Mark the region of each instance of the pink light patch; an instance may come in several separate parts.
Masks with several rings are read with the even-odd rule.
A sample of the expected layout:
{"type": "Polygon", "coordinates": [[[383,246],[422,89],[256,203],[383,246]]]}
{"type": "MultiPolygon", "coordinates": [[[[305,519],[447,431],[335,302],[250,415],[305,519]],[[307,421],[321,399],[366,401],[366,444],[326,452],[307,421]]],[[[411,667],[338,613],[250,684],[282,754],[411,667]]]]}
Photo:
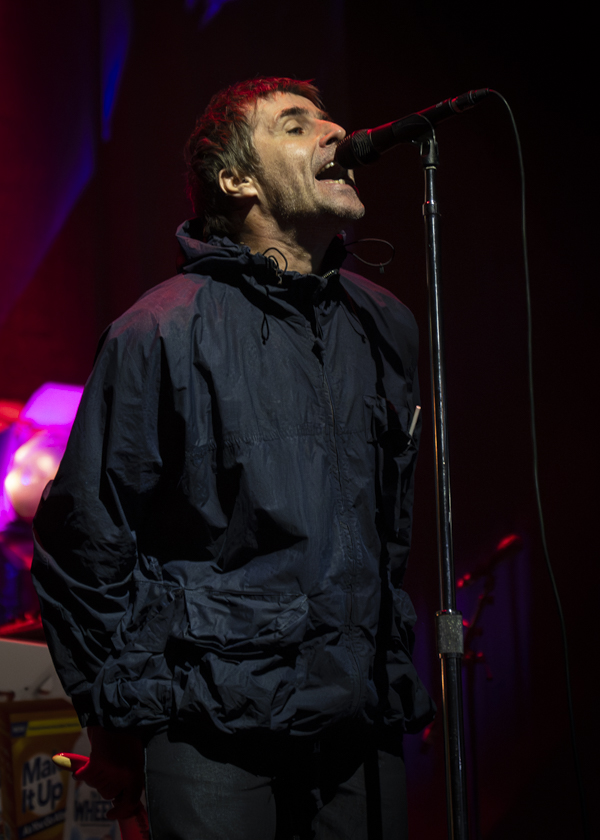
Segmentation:
{"type": "Polygon", "coordinates": [[[20,413],[19,420],[26,421],[41,427],[72,425],[83,393],[83,387],[49,382],[43,385],[32,395],[20,413]]]}

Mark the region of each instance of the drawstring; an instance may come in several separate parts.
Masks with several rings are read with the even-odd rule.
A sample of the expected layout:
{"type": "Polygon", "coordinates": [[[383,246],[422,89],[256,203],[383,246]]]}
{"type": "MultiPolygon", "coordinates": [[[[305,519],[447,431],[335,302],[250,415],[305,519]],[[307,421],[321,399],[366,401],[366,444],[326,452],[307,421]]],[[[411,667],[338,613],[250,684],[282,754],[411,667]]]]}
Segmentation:
{"type": "MultiPolygon", "coordinates": [[[[265,345],[270,335],[270,329],[265,307],[263,314],[263,319],[261,327],[261,333],[262,341],[263,345],[265,345]]],[[[269,298],[269,292],[268,287],[265,286],[265,290],[267,297],[267,301],[269,298]]]]}
{"type": "MultiPolygon", "coordinates": [[[[265,258],[268,265],[278,277],[278,285],[281,285],[283,275],[287,270],[288,266],[288,262],[284,254],[278,249],[274,247],[269,247],[262,254],[265,258]],[[276,256],[268,254],[269,251],[274,251],[281,256],[285,268],[281,269],[276,256]]],[[[261,327],[261,334],[263,345],[265,345],[270,335],[270,329],[265,307],[263,315],[263,319],[261,327]]],[[[269,291],[268,286],[265,286],[265,290],[268,300],[269,296],[269,291]]]]}
{"type": "Polygon", "coordinates": [[[261,333],[262,341],[263,345],[265,345],[270,335],[270,330],[266,312],[263,315],[263,319],[261,327],[261,333]]]}

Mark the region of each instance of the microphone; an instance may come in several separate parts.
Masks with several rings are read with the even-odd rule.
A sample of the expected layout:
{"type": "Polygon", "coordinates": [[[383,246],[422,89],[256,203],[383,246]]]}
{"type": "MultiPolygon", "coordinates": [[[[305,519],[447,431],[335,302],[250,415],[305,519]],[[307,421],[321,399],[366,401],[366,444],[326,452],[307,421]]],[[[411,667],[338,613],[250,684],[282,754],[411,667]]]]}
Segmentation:
{"type": "Polygon", "coordinates": [[[336,148],[335,161],[346,169],[353,169],[359,166],[376,162],[382,154],[397,144],[418,141],[426,135],[432,126],[443,120],[461,113],[473,107],[492,91],[488,88],[469,91],[454,98],[447,99],[435,105],[395,121],[372,129],[356,131],[344,138],[336,148]]]}

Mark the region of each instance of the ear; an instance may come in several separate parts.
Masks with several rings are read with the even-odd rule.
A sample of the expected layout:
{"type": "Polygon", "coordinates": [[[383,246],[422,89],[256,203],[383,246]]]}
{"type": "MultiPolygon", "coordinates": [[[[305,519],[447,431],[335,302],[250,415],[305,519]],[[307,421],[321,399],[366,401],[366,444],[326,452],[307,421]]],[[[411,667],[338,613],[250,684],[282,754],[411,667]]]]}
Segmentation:
{"type": "Polygon", "coordinates": [[[233,198],[246,199],[257,196],[257,191],[254,179],[250,176],[243,176],[235,169],[224,169],[219,172],[219,184],[222,191],[227,195],[233,198]]]}

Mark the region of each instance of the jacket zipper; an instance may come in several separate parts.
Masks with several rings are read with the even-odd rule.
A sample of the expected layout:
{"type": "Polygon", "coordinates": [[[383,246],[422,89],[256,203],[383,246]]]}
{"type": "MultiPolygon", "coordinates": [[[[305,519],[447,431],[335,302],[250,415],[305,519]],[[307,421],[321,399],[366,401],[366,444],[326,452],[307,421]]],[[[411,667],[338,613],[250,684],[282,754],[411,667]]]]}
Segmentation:
{"type": "MultiPolygon", "coordinates": [[[[350,558],[355,557],[356,551],[350,527],[344,520],[345,506],[339,453],[336,438],[336,418],[329,380],[327,374],[325,361],[322,357],[321,362],[326,393],[329,403],[333,435],[333,445],[336,461],[337,475],[342,507],[340,526],[346,531],[350,549],[349,554],[350,558]]],[[[350,718],[355,718],[360,708],[361,699],[364,691],[364,682],[353,646],[351,633],[349,632],[347,638],[347,650],[354,666],[354,671],[357,678],[358,688],[351,710],[350,718]]],[[[352,619],[352,614],[354,606],[354,589],[352,581],[353,572],[351,569],[349,589],[350,603],[347,613],[347,626],[350,632],[353,628],[352,619]]],[[[318,318],[318,313],[315,306],[315,320],[318,336],[322,341],[322,332],[318,318]]],[[[355,560],[351,560],[351,565],[354,566],[355,560]]]]}

